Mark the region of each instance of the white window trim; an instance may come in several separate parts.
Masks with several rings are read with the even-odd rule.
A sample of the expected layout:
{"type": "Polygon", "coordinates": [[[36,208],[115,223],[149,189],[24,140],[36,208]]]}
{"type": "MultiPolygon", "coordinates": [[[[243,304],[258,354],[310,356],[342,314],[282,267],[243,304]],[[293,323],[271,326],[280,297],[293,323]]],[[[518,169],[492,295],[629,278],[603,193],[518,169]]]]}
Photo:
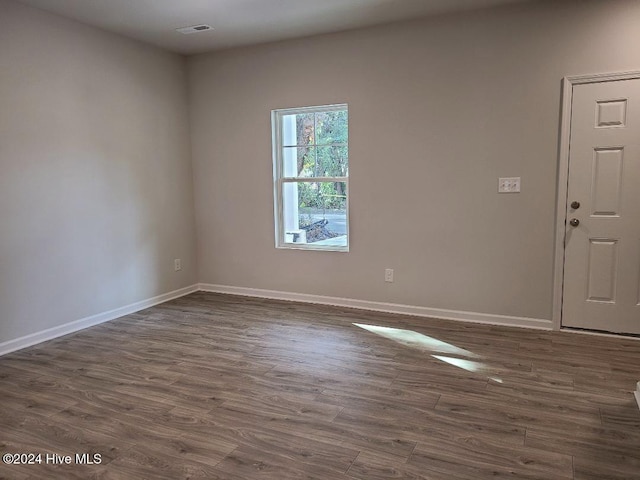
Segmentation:
{"type": "Polygon", "coordinates": [[[349,252],[350,238],[349,204],[350,200],[349,177],[283,177],[282,173],[283,165],[282,151],[285,146],[281,144],[282,134],[282,119],[285,115],[348,110],[348,104],[332,104],[334,105],[314,106],[273,110],[271,115],[272,125],[272,149],[274,185],[274,206],[275,240],[276,248],[281,249],[345,252],[349,252]],[[303,182],[314,183],[326,181],[345,183],[347,192],[346,201],[346,246],[330,245],[315,245],[311,243],[286,243],[283,221],[283,207],[282,188],[285,183],[299,183],[303,182]]]}

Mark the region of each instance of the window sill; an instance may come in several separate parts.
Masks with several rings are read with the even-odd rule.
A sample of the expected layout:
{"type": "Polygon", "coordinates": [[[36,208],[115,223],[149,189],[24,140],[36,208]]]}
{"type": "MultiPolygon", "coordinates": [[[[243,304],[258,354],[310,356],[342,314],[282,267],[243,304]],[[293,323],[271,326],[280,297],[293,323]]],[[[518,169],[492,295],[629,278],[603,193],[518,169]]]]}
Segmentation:
{"type": "Polygon", "coordinates": [[[311,243],[285,243],[277,246],[277,248],[284,249],[307,250],[324,251],[349,252],[348,240],[346,235],[336,237],[327,239],[311,243]]]}

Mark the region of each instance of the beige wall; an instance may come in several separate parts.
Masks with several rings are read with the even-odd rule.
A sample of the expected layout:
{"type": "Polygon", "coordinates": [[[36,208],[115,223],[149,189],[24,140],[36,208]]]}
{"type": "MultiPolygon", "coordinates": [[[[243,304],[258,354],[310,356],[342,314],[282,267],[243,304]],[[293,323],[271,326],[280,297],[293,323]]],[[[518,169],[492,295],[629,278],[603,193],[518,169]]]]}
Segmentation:
{"type": "Polygon", "coordinates": [[[8,1],[0,1],[0,343],[181,288],[196,282],[193,196],[187,109],[187,86],[184,58],[8,1]],[[173,270],[173,258],[182,258],[183,270],[177,274],[173,270]]]}
{"type": "Polygon", "coordinates": [[[206,283],[307,293],[484,313],[551,319],[558,138],[561,79],[566,75],[640,69],[640,1],[561,2],[553,1],[419,21],[196,56],[189,59],[191,131],[195,179],[199,280],[206,283]],[[351,253],[337,253],[278,250],[274,249],[270,117],[271,109],[348,102],[350,110],[351,253]],[[522,176],[521,195],[497,195],[498,176],[522,176]],[[395,268],[395,284],[386,284],[383,280],[383,268],[395,268]]]}

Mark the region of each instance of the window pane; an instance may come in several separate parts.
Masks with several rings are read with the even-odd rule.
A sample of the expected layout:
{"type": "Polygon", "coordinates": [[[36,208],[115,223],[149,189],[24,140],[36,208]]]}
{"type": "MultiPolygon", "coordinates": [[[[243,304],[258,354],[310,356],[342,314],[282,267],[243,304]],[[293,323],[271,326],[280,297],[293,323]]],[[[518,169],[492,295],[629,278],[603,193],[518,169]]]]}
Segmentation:
{"type": "Polygon", "coordinates": [[[274,163],[276,195],[275,213],[276,221],[276,247],[313,248],[348,251],[347,182],[336,181],[348,177],[348,105],[330,105],[296,109],[276,110],[272,111],[274,140],[274,163]]]}
{"type": "Polygon", "coordinates": [[[348,146],[326,146],[324,147],[317,147],[317,159],[316,176],[335,177],[339,177],[348,176],[348,146]]]}
{"type": "Polygon", "coordinates": [[[305,113],[303,114],[284,115],[282,118],[282,144],[285,146],[298,146],[313,145],[315,142],[315,134],[314,113],[305,113]]]}
{"type": "Polygon", "coordinates": [[[282,174],[284,178],[299,177],[309,177],[316,176],[316,147],[283,147],[283,170],[282,174]]]}
{"type": "Polygon", "coordinates": [[[345,182],[288,182],[283,184],[283,200],[284,242],[290,244],[312,244],[316,246],[347,246],[346,187],[345,182]]]}
{"type": "Polygon", "coordinates": [[[340,111],[316,112],[316,144],[321,145],[344,144],[348,143],[348,114],[347,110],[338,110],[340,111]]]}

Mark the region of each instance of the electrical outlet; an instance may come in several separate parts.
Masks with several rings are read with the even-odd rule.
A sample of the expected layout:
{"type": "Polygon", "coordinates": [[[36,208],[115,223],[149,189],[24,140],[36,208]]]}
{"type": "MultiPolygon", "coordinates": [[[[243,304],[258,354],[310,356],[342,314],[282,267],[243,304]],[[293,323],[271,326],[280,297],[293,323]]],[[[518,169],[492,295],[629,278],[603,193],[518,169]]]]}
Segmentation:
{"type": "Polygon", "coordinates": [[[182,269],[181,264],[181,259],[175,259],[174,262],[174,267],[175,271],[180,271],[182,269]]]}
{"type": "Polygon", "coordinates": [[[520,190],[521,184],[521,177],[502,177],[498,179],[498,193],[520,193],[521,189],[520,190]]]}
{"type": "Polygon", "coordinates": [[[385,282],[389,282],[390,283],[394,282],[394,270],[389,268],[385,269],[385,274],[384,276],[385,282]]]}

